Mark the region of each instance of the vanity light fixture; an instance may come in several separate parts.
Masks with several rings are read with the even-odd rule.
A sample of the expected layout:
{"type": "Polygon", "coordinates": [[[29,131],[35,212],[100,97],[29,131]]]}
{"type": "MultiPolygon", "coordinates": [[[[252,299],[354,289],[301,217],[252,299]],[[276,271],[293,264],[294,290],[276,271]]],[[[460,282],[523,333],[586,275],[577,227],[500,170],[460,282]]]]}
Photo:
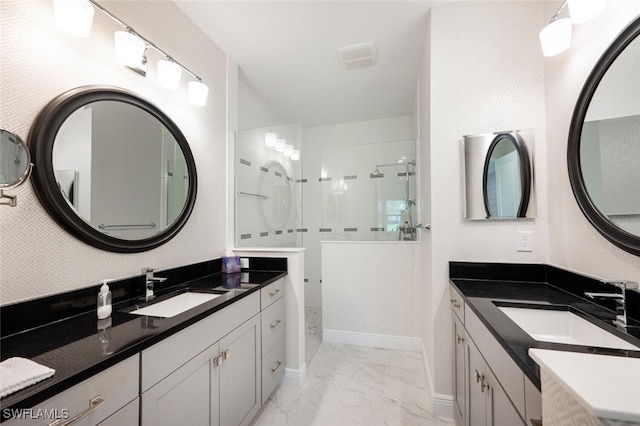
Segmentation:
{"type": "Polygon", "coordinates": [[[182,68],[177,64],[168,56],[165,60],[159,60],[157,63],[157,72],[158,84],[163,87],[169,89],[177,89],[180,83],[182,68]]]}
{"type": "Polygon", "coordinates": [[[284,152],[285,147],[286,145],[286,141],[283,139],[278,139],[277,138],[276,143],[274,148],[276,152],[284,152]]]}
{"type": "Polygon", "coordinates": [[[188,84],[188,98],[191,103],[198,106],[205,106],[209,89],[199,76],[174,59],[152,42],[141,35],[94,0],[53,0],[55,21],[60,27],[74,35],[85,37],[89,34],[94,13],[94,8],[99,10],[124,28],[122,31],[116,31],[114,38],[115,42],[116,58],[122,63],[141,75],[146,76],[146,62],[145,51],[151,47],[167,59],[158,61],[158,81],[161,86],[173,89],[179,87],[182,70],[191,75],[195,79],[188,84]]]}
{"type": "Polygon", "coordinates": [[[572,24],[579,24],[594,18],[602,12],[606,6],[606,0],[565,0],[550,20],[549,24],[540,31],[539,36],[544,56],[548,57],[556,55],[568,49],[571,43],[572,24]],[[570,18],[559,18],[560,13],[568,4],[569,8],[570,18]]]}
{"type": "Polygon", "coordinates": [[[272,132],[269,132],[265,133],[265,145],[268,147],[275,147],[277,138],[277,134],[272,132]]]}
{"type": "Polygon", "coordinates": [[[66,31],[76,36],[85,37],[89,35],[92,24],[92,20],[94,15],[94,8],[85,0],[53,0],[54,10],[54,17],[57,25],[66,31]]]}

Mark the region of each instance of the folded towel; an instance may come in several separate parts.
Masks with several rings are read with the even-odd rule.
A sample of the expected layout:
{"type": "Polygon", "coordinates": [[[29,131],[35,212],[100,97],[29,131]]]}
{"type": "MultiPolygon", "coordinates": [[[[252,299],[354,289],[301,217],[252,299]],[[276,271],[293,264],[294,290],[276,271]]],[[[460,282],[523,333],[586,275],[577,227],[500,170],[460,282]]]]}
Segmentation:
{"type": "Polygon", "coordinates": [[[28,359],[18,357],[14,357],[0,362],[0,399],[12,393],[27,387],[52,376],[55,372],[55,370],[37,363],[28,359]]]}

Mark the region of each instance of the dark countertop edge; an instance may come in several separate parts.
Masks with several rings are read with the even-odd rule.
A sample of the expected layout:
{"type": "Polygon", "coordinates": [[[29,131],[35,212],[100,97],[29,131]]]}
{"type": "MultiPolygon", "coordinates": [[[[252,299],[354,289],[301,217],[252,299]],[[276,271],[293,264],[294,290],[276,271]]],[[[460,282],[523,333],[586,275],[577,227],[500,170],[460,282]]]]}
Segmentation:
{"type": "MultiPolygon", "coordinates": [[[[6,410],[14,410],[31,408],[85,380],[132,356],[140,353],[144,350],[207,317],[260,290],[264,287],[288,275],[287,271],[250,270],[245,272],[265,272],[277,274],[261,283],[254,288],[245,291],[204,311],[187,316],[188,311],[179,315],[186,315],[184,320],[163,331],[138,341],[110,355],[101,361],[91,365],[86,368],[47,386],[45,380],[6,396],[0,400],[0,423],[10,419],[4,416],[6,410]],[[34,394],[20,397],[21,392],[30,390],[35,386],[45,386],[34,394]],[[6,406],[6,401],[12,401],[6,406]]],[[[187,286],[189,282],[174,286],[177,288],[187,286]]],[[[93,318],[95,314],[92,312],[84,315],[89,315],[93,318]]],[[[197,310],[197,307],[191,309],[197,310]]]]}
{"type": "MultiPolygon", "coordinates": [[[[526,283],[549,286],[575,297],[572,293],[547,282],[533,281],[513,281],[506,279],[491,280],[486,277],[478,278],[460,278],[450,277],[450,284],[454,286],[464,299],[466,305],[468,305],[496,340],[534,385],[541,391],[541,382],[538,364],[528,355],[528,349],[535,348],[557,350],[568,352],[589,353],[594,354],[640,358],[640,351],[632,351],[613,349],[588,347],[548,342],[536,341],[520,329],[522,336],[530,342],[525,355],[536,368],[532,370],[518,355],[496,328],[493,323],[486,318],[481,309],[476,306],[473,299],[482,299],[492,302],[498,300],[502,302],[528,304],[524,301],[509,302],[505,299],[498,297],[469,296],[458,286],[456,282],[494,282],[511,283],[515,285],[526,283]]],[[[597,326],[609,326],[604,321],[591,317],[594,320],[598,322],[597,326]]],[[[640,346],[640,340],[631,336],[635,341],[628,342],[640,346]]],[[[559,303],[548,307],[563,305],[567,303],[559,303]]],[[[519,328],[514,322],[513,327],[519,328]]],[[[534,301],[530,304],[540,304],[534,301]]],[[[543,267],[547,265],[536,265],[543,267]]],[[[600,327],[606,330],[606,327],[600,327]]]]}

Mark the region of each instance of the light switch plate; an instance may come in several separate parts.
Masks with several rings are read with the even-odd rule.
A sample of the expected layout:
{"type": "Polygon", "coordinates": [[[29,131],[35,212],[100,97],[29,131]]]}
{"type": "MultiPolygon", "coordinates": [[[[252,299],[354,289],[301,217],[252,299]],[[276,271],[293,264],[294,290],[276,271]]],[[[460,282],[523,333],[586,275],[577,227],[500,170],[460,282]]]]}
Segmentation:
{"type": "Polygon", "coordinates": [[[530,231],[518,231],[517,236],[517,252],[533,252],[533,233],[530,231]]]}

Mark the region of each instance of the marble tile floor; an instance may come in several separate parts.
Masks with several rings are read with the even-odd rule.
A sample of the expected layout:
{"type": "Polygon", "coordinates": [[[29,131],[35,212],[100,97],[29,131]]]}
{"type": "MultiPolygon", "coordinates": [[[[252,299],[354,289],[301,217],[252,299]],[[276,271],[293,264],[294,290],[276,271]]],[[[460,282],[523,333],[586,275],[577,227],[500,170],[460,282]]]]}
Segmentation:
{"type": "Polygon", "coordinates": [[[274,392],[252,423],[253,426],[279,425],[308,426],[349,426],[354,425],[379,426],[421,426],[454,425],[453,419],[439,418],[432,414],[431,397],[422,357],[420,353],[336,344],[323,342],[308,367],[306,383],[300,388],[281,386],[274,392]]]}
{"type": "Polygon", "coordinates": [[[313,307],[305,306],[305,360],[308,365],[318,349],[322,341],[322,307],[313,307]]]}

